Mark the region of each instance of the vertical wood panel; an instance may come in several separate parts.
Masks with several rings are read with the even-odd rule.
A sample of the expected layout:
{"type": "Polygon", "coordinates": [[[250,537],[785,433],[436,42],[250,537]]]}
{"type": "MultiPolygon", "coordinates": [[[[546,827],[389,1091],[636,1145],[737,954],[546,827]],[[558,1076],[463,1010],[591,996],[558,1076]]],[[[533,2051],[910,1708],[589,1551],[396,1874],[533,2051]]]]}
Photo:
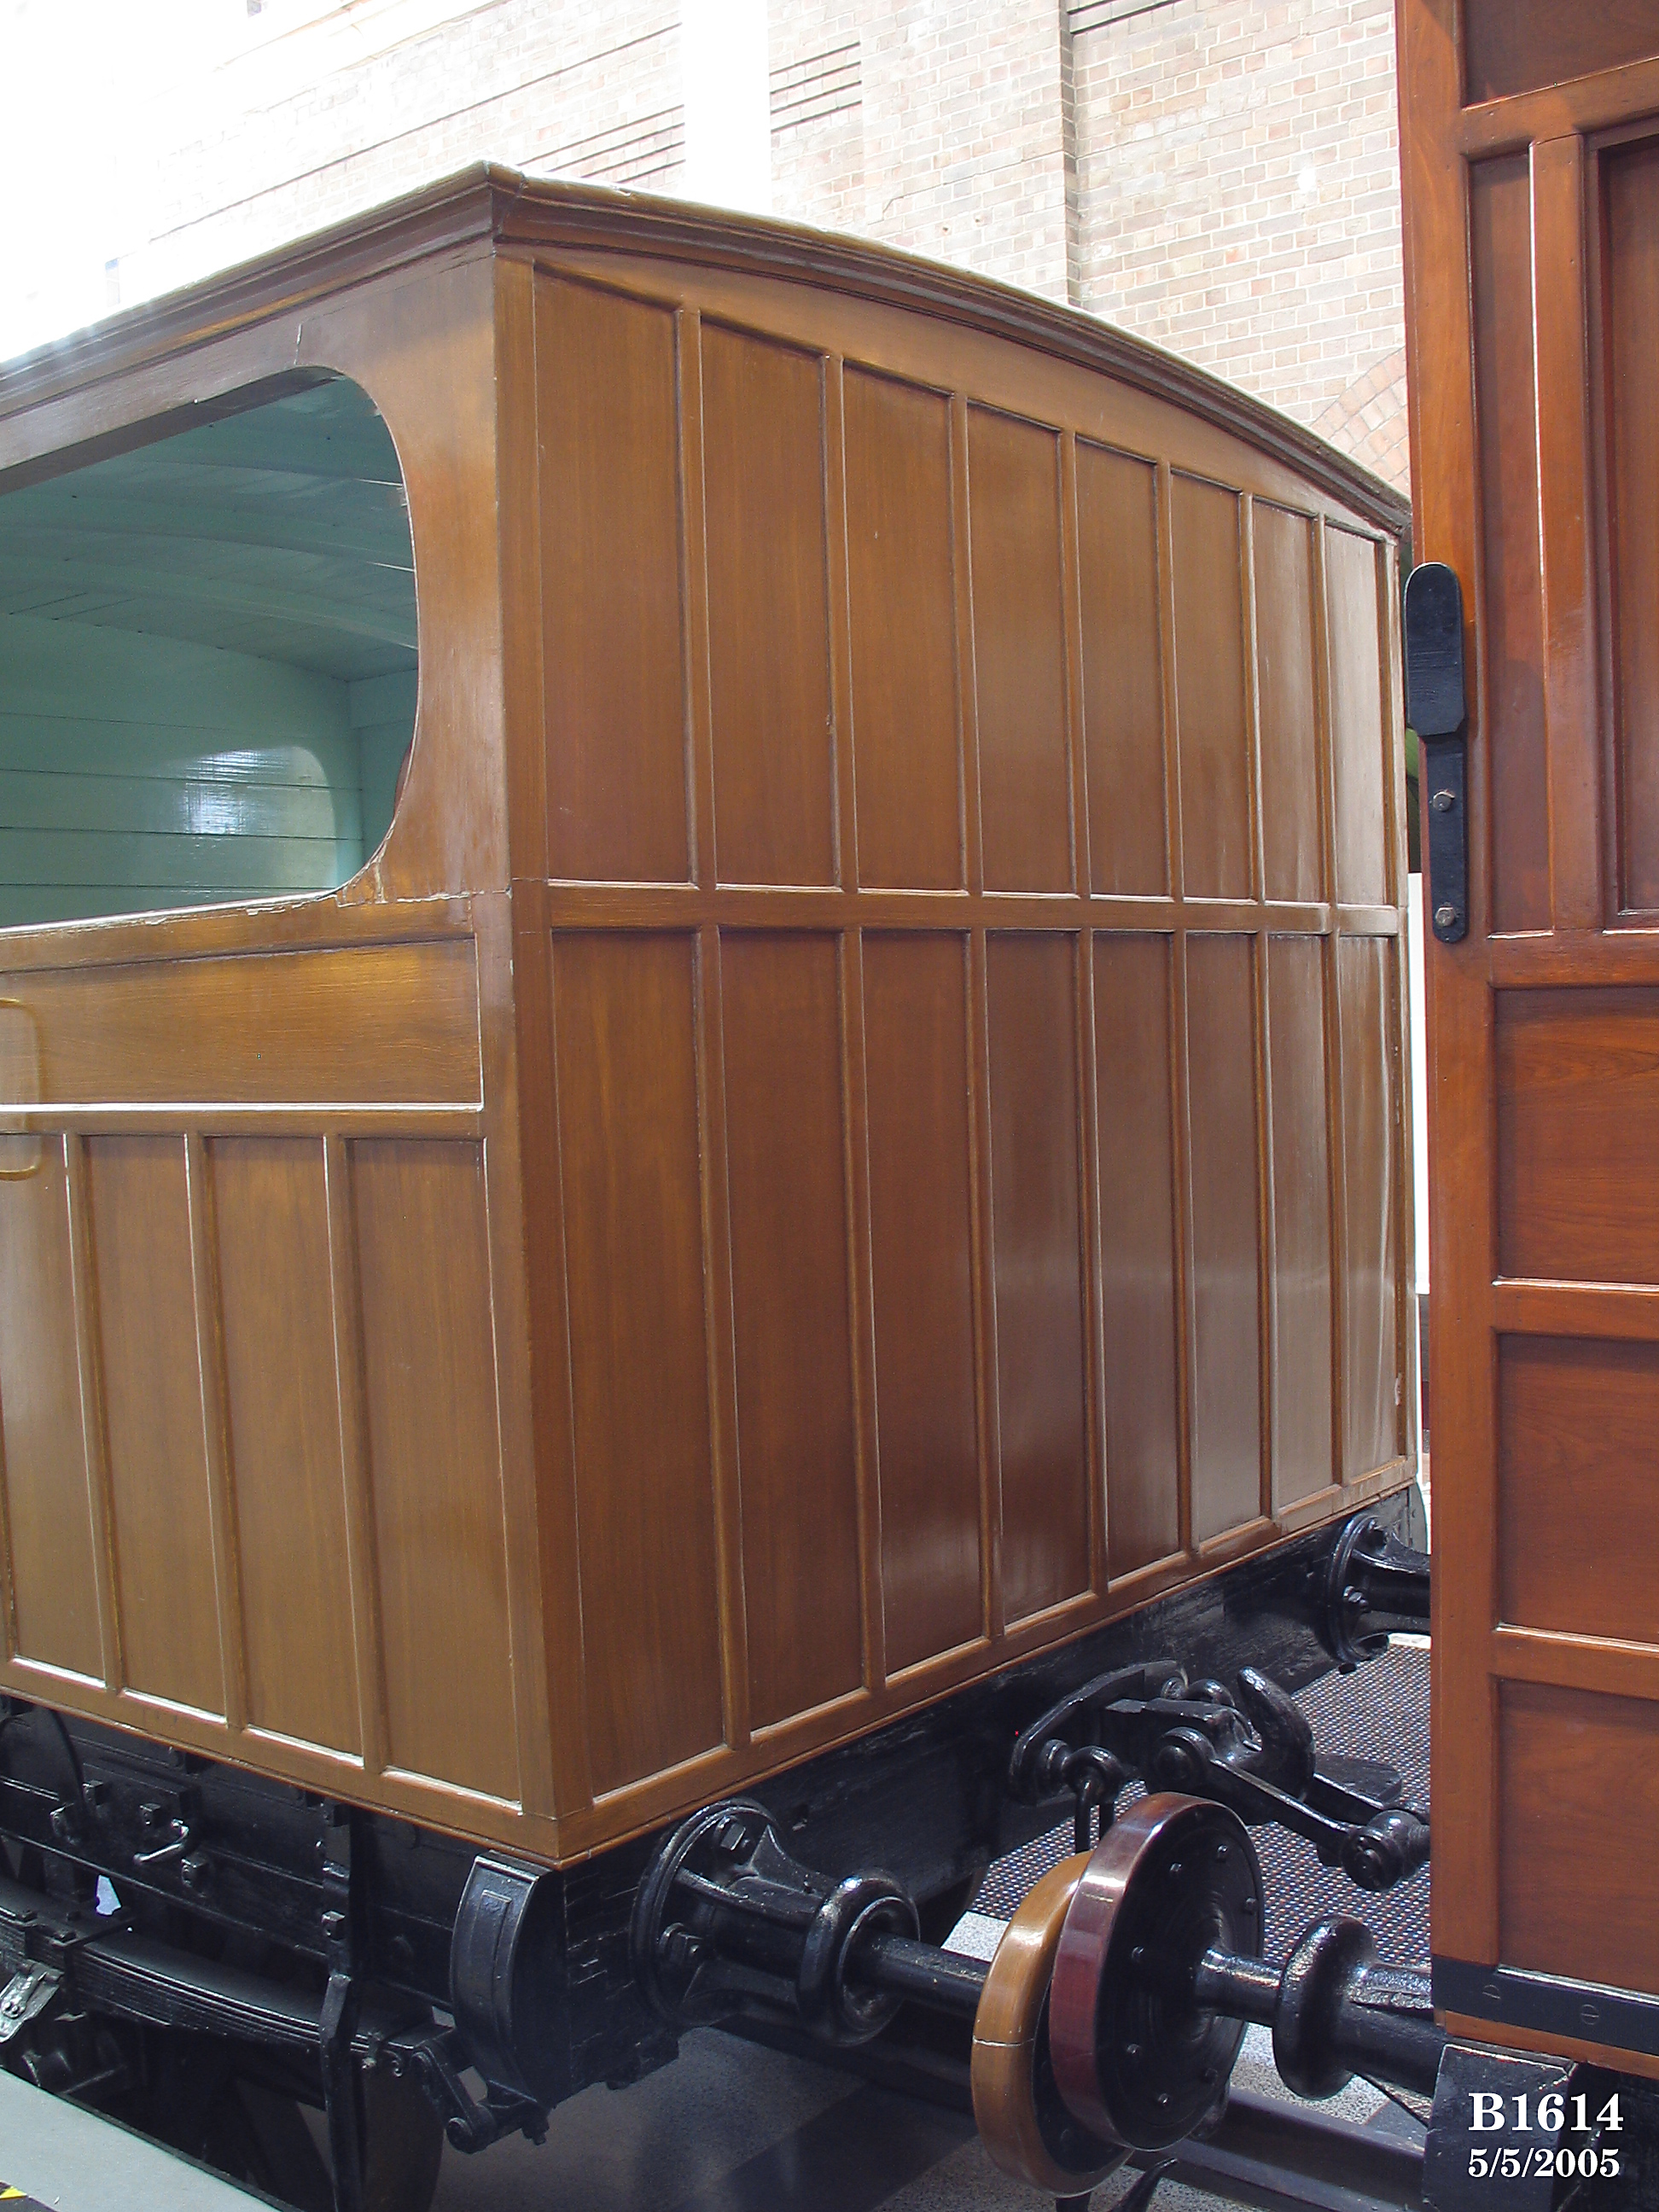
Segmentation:
{"type": "Polygon", "coordinates": [[[890,937],[870,933],[864,942],[865,1036],[868,1069],[870,1181],[883,1570],[888,1670],[896,1671],[980,1633],[981,1566],[975,1387],[966,946],[957,936],[890,937]]]}
{"type": "Polygon", "coordinates": [[[1100,1179],[1109,1570],[1114,1577],[1174,1553],[1180,1546],[1176,1223],[1170,1065],[1170,945],[1164,937],[1100,933],[1094,939],[1100,1179]]]}
{"type": "Polygon", "coordinates": [[[1466,100],[1483,102],[1588,75],[1659,53],[1659,28],[1649,0],[1597,0],[1594,7],[1563,7],[1559,0],[1464,0],[1462,21],[1467,73],[1466,100]]]}
{"type": "Polygon", "coordinates": [[[1323,946],[1318,939],[1279,937],[1267,940],[1268,994],[1272,1082],[1274,1287],[1278,1383],[1274,1404],[1274,1506],[1296,1501],[1330,1485],[1338,1476],[1334,1466],[1331,1386],[1333,1335],[1331,1213],[1325,1059],[1323,946]]]}
{"type": "Polygon", "coordinates": [[[1601,922],[1601,746],[1595,594],[1589,566],[1590,485],[1588,445],[1583,141],[1576,135],[1535,146],[1533,157],[1534,263],[1550,272],[1551,300],[1534,325],[1546,728],[1548,761],[1551,914],[1556,928],[1588,929],[1601,922]]]}
{"type": "Polygon", "coordinates": [[[845,462],[854,743],[856,775],[860,881],[869,885],[948,889],[964,882],[952,544],[950,402],[939,395],[849,368],[844,377],[845,462]]]}
{"type": "Polygon", "coordinates": [[[1192,1462],[1192,1535],[1199,1544],[1257,1516],[1261,1477],[1258,1159],[1251,940],[1242,937],[1192,935],[1188,939],[1188,1054],[1190,1070],[1194,1352],[1192,1462]]]}
{"type": "Polygon", "coordinates": [[[573,284],[538,278],[536,337],[540,428],[549,866],[556,878],[683,881],[689,874],[675,336],[671,313],[573,284]]]}
{"type": "Polygon", "coordinates": [[[1652,617],[1659,599],[1659,438],[1656,438],[1652,399],[1653,366],[1659,356],[1659,267],[1650,248],[1659,216],[1659,147],[1651,143],[1601,156],[1605,210],[1603,274],[1607,342],[1605,400],[1609,449],[1607,477],[1618,737],[1621,905],[1648,913],[1659,908],[1659,625],[1652,617]]]}
{"type": "Polygon", "coordinates": [[[1346,1239],[1344,1480],[1354,1480],[1395,1455],[1400,1419],[1396,1282],[1400,1261],[1396,1192],[1398,1102],[1395,1041],[1395,940],[1348,938],[1338,942],[1337,958],[1341,1026],[1346,1200],[1346,1239]]]}
{"type": "Polygon", "coordinates": [[[836,877],[834,737],[830,697],[823,374],[818,360],[704,323],[702,331],[703,471],[718,877],[727,883],[830,884],[836,877]]]}
{"type": "Polygon", "coordinates": [[[969,436],[972,595],[981,812],[987,888],[1056,890],[1069,888],[1072,875],[1064,625],[1061,598],[1059,447],[1055,434],[1035,425],[970,407],[969,436]]]}
{"type": "Polygon", "coordinates": [[[1075,1047],[1074,942],[1068,935],[1033,934],[993,934],[988,943],[993,1243],[1001,1459],[1003,1584],[1007,1620],[1012,1622],[1085,1590],[1090,1576],[1078,1082],[1075,1047]]]}
{"type": "Polygon", "coordinates": [[[1498,1866],[1501,1958],[1505,1965],[1650,1993],[1659,1984],[1659,1917],[1654,1909],[1649,1841],[1659,1811],[1659,1705],[1550,1686],[1508,1681],[1498,1692],[1499,1820],[1505,1844],[1498,1866]]]}
{"type": "Polygon", "coordinates": [[[130,1686],[201,1711],[222,1713],[224,1695],[193,1297],[191,1241],[183,1142],[179,1138],[102,1138],[89,1140],[87,1150],[119,1614],[130,1686]]]}
{"type": "Polygon", "coordinates": [[[1523,155],[1478,164],[1470,172],[1469,215],[1480,477],[1482,659],[1492,825],[1494,927],[1500,930],[1548,927],[1550,917],[1547,795],[1543,702],[1541,570],[1539,532],[1530,173],[1523,155]]]}
{"type": "Polygon", "coordinates": [[[1097,893],[1156,894],[1167,891],[1163,682],[1158,583],[1155,471],[1153,465],[1077,442],[1079,548],[1082,611],[1083,684],[1092,890],[1097,893]]]}
{"type": "Polygon", "coordinates": [[[1659,1608],[1654,1604],[1653,1560],[1659,1553],[1659,1484],[1653,1478],[1653,1437],[1659,1430],[1659,1345],[1503,1335],[1498,1341],[1499,1429],[1498,1542],[1502,1620],[1568,1635],[1604,1637],[1638,1644],[1659,1644],[1659,1608]]]}
{"type": "Polygon", "coordinates": [[[1316,713],[1312,526],[1308,520],[1257,500],[1254,507],[1254,554],[1266,894],[1272,900],[1316,901],[1322,896],[1321,780],[1316,713]]]}
{"type": "Polygon", "coordinates": [[[721,1741],[721,1699],[702,1228],[699,1210],[693,941],[685,937],[556,937],[554,973],[558,1097],[589,1741],[595,1790],[603,1791],[688,1759],[721,1741]]]}
{"type": "Polygon", "coordinates": [[[389,1765],[504,1798],[516,1797],[518,1772],[506,1585],[505,1545],[481,1148],[472,1142],[359,1139],[351,1147],[359,1248],[365,1382],[386,1674],[389,1765]]]}
{"type": "Polygon", "coordinates": [[[331,1316],[315,1289],[329,1277],[329,1237],[322,1147],[316,1139],[219,1139],[210,1146],[230,1442],[251,1723],[307,1741],[356,1753],[361,1746],[331,1316]]]}
{"type": "Polygon", "coordinates": [[[738,1435],[752,1723],[763,1727],[859,1686],[862,1658],[837,947],[830,937],[732,935],[721,943],[723,1028],[732,1232],[738,1435]]]}
{"type": "Polygon", "coordinates": [[[1336,800],[1336,896],[1346,902],[1384,903],[1389,898],[1384,749],[1395,740],[1383,728],[1376,550],[1374,542],[1333,527],[1326,536],[1330,629],[1331,739],[1336,800]]]}
{"type": "Polygon", "coordinates": [[[17,1646],[22,1656],[96,1678],[102,1670],[94,1534],[81,1408],[64,1151],[62,1138],[0,1137],[0,1415],[3,1420],[3,1473],[17,1646]]]}
{"type": "Polygon", "coordinates": [[[1231,491],[1176,474],[1171,483],[1177,712],[1186,893],[1190,896],[1248,897],[1251,894],[1249,777],[1244,687],[1238,497],[1231,491]]]}

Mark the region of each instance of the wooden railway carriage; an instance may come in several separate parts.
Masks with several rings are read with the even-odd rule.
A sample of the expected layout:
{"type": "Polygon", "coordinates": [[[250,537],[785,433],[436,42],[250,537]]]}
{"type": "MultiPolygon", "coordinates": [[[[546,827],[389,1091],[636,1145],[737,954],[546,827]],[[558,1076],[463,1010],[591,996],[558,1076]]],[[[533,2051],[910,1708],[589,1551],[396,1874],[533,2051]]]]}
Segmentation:
{"type": "MultiPolygon", "coordinates": [[[[1409,1485],[1416,1449],[1401,926],[1405,884],[1395,499],[1336,453],[1224,386],[1089,319],[861,245],[484,171],[19,362],[0,377],[0,1358],[9,1832],[53,1868],[245,1926],[259,1909],[234,1876],[236,1777],[276,1826],[360,1807],[382,1873],[392,1835],[569,1869],[678,1815],[1039,1662],[1047,1698],[1100,1663],[1100,1633],[1168,1595],[1281,1547],[1409,1485]],[[41,1778],[62,1739],[76,1790],[41,1778]]],[[[422,1990],[455,1891],[374,1951],[380,1976],[422,1990]]],[[[966,1877],[993,1838],[982,1809],[915,1862],[919,1890],[966,1877]]],[[[286,1923],[300,1954],[343,1956],[301,1887],[286,1923]]]]}

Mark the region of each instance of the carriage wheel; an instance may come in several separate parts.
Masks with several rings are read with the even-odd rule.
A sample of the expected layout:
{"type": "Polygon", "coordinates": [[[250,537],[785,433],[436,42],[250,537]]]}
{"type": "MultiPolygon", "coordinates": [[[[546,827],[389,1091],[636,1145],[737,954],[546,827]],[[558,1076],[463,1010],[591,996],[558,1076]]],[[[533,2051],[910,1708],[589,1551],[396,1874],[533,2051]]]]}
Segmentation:
{"type": "Polygon", "coordinates": [[[1059,1865],[1034,1886],[1009,1923],[992,1962],[975,2017],[970,2082],[975,2119],[991,2159],[1004,2172],[1058,2197],[1085,2196],[1125,2161],[1127,2148],[1096,2138],[1066,2111],[1055,2086],[1048,2042],[1049,1987],[1066,1911],[1089,1860],[1082,1854],[1059,1865]]]}

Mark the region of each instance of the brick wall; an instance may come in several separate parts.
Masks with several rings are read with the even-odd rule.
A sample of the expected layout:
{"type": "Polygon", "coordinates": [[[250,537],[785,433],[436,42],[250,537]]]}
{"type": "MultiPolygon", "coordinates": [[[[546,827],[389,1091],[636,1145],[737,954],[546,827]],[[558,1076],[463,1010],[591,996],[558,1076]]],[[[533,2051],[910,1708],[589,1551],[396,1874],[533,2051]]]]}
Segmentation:
{"type": "MultiPolygon", "coordinates": [[[[1102,315],[1223,374],[1311,426],[1402,486],[1407,477],[1392,0],[768,0],[774,213],[958,263],[1102,315]]],[[[685,185],[679,0],[223,0],[220,48],[144,104],[145,149],[110,209],[109,295],[128,301],[189,280],[481,159],[670,194],[685,185]]],[[[0,0],[0,37],[28,10],[31,0],[0,0]]]]}
{"type": "Polygon", "coordinates": [[[1071,9],[1077,100],[1083,306],[1228,378],[1309,424],[1402,488],[1407,481],[1403,370],[1403,298],[1392,0],[1165,0],[1127,12],[1128,0],[1071,9]]]}

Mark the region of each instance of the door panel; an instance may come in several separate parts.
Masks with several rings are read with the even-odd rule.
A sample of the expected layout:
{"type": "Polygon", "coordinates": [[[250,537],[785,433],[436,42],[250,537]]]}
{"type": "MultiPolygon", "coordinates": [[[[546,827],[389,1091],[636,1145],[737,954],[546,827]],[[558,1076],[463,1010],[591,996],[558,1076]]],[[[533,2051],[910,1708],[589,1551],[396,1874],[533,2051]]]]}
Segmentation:
{"type": "Polygon", "coordinates": [[[1650,7],[1565,9],[1535,0],[1401,0],[1399,13],[1416,554],[1457,572],[1468,622],[1469,929],[1461,943],[1428,946],[1434,1543],[1435,1965],[1437,2000],[1451,2026],[1492,2042],[1546,2039],[1605,2045],[1626,2069],[1659,2074],[1659,1929],[1651,1910],[1652,1745],[1659,1727],[1659,1617],[1651,1587],[1651,1410],[1659,1381],[1659,1218],[1651,1168],[1659,1134],[1659,939],[1646,927],[1659,900],[1659,659],[1653,642],[1659,459],[1650,385],[1659,317],[1659,116],[1652,68],[1631,65],[1659,46],[1650,7]]]}

